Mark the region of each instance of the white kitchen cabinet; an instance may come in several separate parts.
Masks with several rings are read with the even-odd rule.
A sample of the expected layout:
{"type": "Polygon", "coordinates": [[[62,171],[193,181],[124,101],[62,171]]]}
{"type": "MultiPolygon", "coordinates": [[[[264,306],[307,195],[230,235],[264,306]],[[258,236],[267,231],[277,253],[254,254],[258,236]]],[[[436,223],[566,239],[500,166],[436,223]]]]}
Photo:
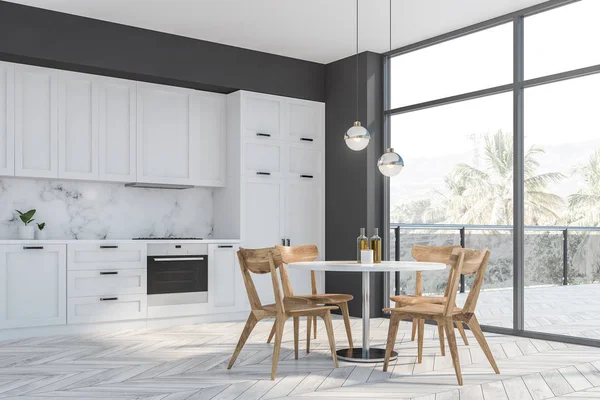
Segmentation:
{"type": "Polygon", "coordinates": [[[0,304],[0,329],[57,325],[66,324],[66,245],[2,245],[0,249],[0,304]]]}
{"type": "Polygon", "coordinates": [[[215,245],[208,246],[209,274],[209,290],[211,310],[216,313],[222,313],[239,311],[249,309],[249,304],[237,256],[239,246],[235,245],[215,245]]]}
{"type": "Polygon", "coordinates": [[[323,103],[294,99],[286,99],[284,102],[286,113],[286,140],[292,143],[298,143],[318,145],[324,141],[324,130],[325,106],[323,103]]]}
{"type": "Polygon", "coordinates": [[[194,172],[192,159],[195,155],[193,150],[198,148],[197,138],[200,127],[198,119],[198,115],[194,115],[193,108],[192,90],[156,85],[137,83],[137,181],[147,183],[172,184],[193,184],[193,178],[194,172]]]}
{"type": "Polygon", "coordinates": [[[242,218],[244,222],[242,230],[243,243],[242,247],[251,248],[271,247],[277,244],[281,244],[281,241],[284,236],[284,221],[283,217],[284,187],[279,180],[268,177],[249,178],[243,185],[242,196],[244,200],[242,207],[242,218]]]}
{"type": "Polygon", "coordinates": [[[98,85],[97,78],[89,75],[60,71],[58,75],[58,142],[59,146],[58,157],[58,178],[67,179],[98,180],[98,85]]]}
{"type": "Polygon", "coordinates": [[[4,63],[0,62],[0,175],[10,176],[14,176],[14,68],[12,64],[4,63]]]}
{"type": "Polygon", "coordinates": [[[147,315],[147,298],[146,294],[134,294],[132,295],[119,295],[97,296],[70,298],[68,300],[68,324],[102,322],[107,322],[145,319],[147,315]]]}
{"type": "Polygon", "coordinates": [[[98,124],[99,148],[98,157],[99,179],[103,181],[124,182],[136,182],[136,150],[137,143],[136,128],[136,83],[131,81],[107,78],[99,78],[98,103],[98,124]]]}
{"type": "Polygon", "coordinates": [[[57,71],[51,69],[20,65],[15,65],[15,176],[47,178],[58,178],[58,82],[57,71]]]}
{"type": "Polygon", "coordinates": [[[240,92],[243,98],[241,111],[243,136],[267,141],[277,141],[281,139],[281,132],[284,118],[283,109],[282,98],[258,93],[246,92],[240,92]]]}
{"type": "Polygon", "coordinates": [[[131,269],[146,269],[147,265],[147,246],[144,242],[120,243],[107,242],[89,243],[73,243],[68,245],[68,270],[84,270],[105,271],[131,269]]]}
{"type": "Polygon", "coordinates": [[[198,121],[199,130],[198,131],[197,149],[193,151],[192,156],[197,165],[194,167],[196,173],[193,177],[193,184],[200,186],[215,186],[219,187],[225,185],[226,171],[226,98],[223,94],[217,94],[202,92],[196,92],[193,96],[193,111],[198,121]]]}
{"type": "Polygon", "coordinates": [[[69,298],[78,297],[123,294],[146,294],[147,288],[147,273],[146,269],[128,269],[120,270],[112,266],[108,265],[105,269],[100,271],[92,270],[72,270],[67,272],[67,294],[69,298]]]}

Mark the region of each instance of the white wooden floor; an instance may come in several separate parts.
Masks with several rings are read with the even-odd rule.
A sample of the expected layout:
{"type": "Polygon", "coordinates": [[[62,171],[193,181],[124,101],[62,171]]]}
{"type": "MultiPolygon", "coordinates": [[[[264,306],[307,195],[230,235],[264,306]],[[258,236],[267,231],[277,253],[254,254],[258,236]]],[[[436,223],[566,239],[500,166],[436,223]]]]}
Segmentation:
{"type": "MultiPolygon", "coordinates": [[[[292,323],[287,323],[277,380],[269,381],[272,346],[265,343],[271,326],[270,320],[258,324],[232,370],[227,371],[226,366],[243,326],[242,322],[218,323],[182,326],[166,329],[136,330],[73,336],[59,336],[0,342],[0,398],[39,399],[145,399],[149,400],[256,399],[323,397],[330,399],[375,398],[436,400],[463,399],[499,399],[600,398],[600,348],[585,347],[492,334],[486,334],[502,374],[495,375],[472,336],[470,346],[460,345],[460,354],[465,386],[459,387],[456,382],[450,356],[441,357],[435,326],[426,326],[425,356],[422,364],[416,364],[416,343],[410,341],[410,324],[401,323],[397,346],[400,356],[387,373],[382,372],[381,365],[341,363],[339,369],[333,369],[323,324],[319,322],[319,335],[310,354],[301,351],[301,360],[293,360],[292,323]]],[[[372,346],[382,345],[387,335],[387,319],[372,319],[372,346]]],[[[346,345],[343,322],[337,318],[334,322],[338,347],[346,345]]],[[[353,319],[353,330],[356,344],[360,342],[361,319],[353,319]]],[[[303,320],[301,327],[302,338],[306,326],[303,320]]]]}

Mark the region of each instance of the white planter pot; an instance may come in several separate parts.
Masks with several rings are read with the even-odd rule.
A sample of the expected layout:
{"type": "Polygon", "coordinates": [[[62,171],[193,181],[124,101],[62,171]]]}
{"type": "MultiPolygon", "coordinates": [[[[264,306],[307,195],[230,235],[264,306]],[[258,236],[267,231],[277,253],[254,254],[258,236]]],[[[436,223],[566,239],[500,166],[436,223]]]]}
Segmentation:
{"type": "Polygon", "coordinates": [[[47,232],[44,230],[36,230],[35,232],[35,236],[37,240],[46,240],[47,238],[47,232]]]}
{"type": "Polygon", "coordinates": [[[33,240],[34,238],[35,231],[33,226],[26,226],[22,225],[24,226],[19,226],[18,231],[18,233],[19,239],[24,240],[33,240]]]}

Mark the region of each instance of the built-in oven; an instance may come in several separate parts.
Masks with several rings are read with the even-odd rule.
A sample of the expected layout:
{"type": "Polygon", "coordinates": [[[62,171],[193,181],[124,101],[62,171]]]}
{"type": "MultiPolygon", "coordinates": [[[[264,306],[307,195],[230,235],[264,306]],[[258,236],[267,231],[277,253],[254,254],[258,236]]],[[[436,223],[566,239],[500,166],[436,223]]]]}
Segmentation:
{"type": "Polygon", "coordinates": [[[204,244],[175,243],[161,244],[148,244],[147,271],[147,283],[148,307],[161,306],[191,304],[208,302],[208,246],[204,244]]]}

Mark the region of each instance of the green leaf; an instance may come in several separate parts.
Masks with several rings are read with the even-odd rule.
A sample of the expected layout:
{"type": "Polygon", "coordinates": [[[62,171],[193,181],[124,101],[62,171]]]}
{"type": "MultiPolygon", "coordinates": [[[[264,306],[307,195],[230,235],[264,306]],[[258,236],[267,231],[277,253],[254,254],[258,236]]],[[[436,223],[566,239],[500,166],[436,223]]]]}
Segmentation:
{"type": "Polygon", "coordinates": [[[35,208],[30,210],[24,213],[18,210],[15,210],[19,213],[19,217],[23,223],[27,226],[30,222],[34,221],[33,217],[36,212],[35,208]]]}
{"type": "Polygon", "coordinates": [[[44,228],[46,224],[45,225],[45,221],[44,223],[38,223],[37,225],[39,230],[42,231],[44,228]]]}

